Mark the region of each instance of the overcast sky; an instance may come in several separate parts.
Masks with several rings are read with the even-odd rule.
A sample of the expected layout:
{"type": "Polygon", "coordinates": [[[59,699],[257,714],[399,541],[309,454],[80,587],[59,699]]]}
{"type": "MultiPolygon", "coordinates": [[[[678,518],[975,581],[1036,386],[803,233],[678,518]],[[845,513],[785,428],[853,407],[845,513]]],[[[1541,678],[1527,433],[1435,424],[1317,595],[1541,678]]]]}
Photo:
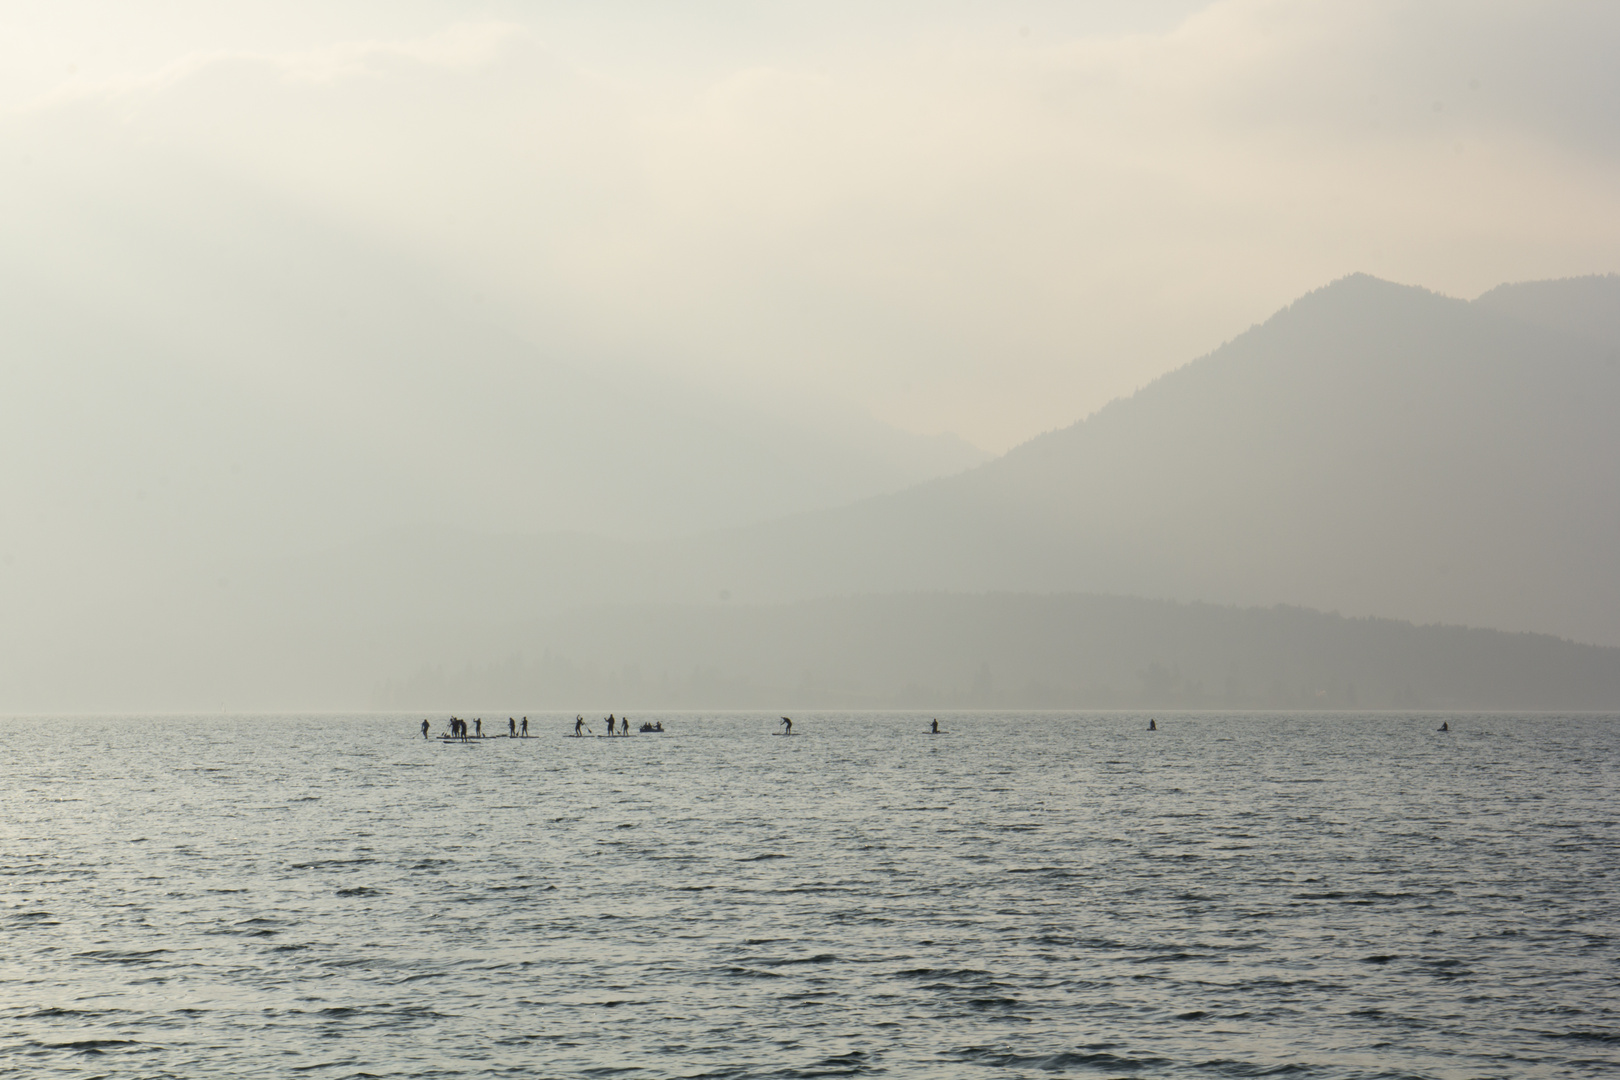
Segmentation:
{"type": "MultiPolygon", "coordinates": [[[[655,364],[695,377],[844,398],[909,431],[952,431],[996,452],[1063,424],[1212,348],[1304,292],[1355,270],[1467,297],[1503,281],[1620,271],[1620,4],[1547,0],[1226,0],[1214,3],[521,3],[13,3],[0,13],[0,177],[96,177],[78,196],[87,215],[118,190],[117,164],[133,152],[176,175],[222,177],[416,258],[491,300],[491,317],[537,339],[569,342],[580,359],[655,364]]],[[[125,211],[164,200],[163,183],[117,194],[125,211]]],[[[30,206],[14,189],[0,226],[21,228],[30,206]]]]}

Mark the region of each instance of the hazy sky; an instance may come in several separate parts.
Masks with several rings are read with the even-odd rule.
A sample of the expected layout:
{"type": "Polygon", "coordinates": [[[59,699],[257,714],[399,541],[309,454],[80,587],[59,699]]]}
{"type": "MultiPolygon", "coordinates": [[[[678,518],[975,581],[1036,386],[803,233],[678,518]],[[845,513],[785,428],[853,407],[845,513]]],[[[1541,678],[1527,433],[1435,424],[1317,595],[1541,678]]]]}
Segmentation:
{"type": "MultiPolygon", "coordinates": [[[[200,174],[245,187],[431,265],[491,300],[492,318],[590,357],[662,365],[682,374],[843,397],[910,431],[954,431],[993,451],[1066,423],[1218,344],[1307,290],[1356,270],[1468,297],[1502,281],[1620,270],[1620,3],[1413,0],[1036,3],[232,3],[55,3],[0,8],[0,173],[76,183],[77,209],[158,207],[200,174]],[[137,189],[120,190],[120,169],[133,153],[154,169],[137,189]]],[[[20,228],[30,206],[12,197],[0,225],[20,228]]]]}

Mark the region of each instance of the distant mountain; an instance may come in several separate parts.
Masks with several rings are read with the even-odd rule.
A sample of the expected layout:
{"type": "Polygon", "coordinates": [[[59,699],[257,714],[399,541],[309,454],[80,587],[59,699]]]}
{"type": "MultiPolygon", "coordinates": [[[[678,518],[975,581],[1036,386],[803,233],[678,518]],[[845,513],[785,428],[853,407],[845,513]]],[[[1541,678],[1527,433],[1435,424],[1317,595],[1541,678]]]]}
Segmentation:
{"type": "Polygon", "coordinates": [[[1620,275],[1610,274],[1567,279],[1500,285],[1473,301],[1475,307],[1591,342],[1610,349],[1620,348],[1620,275]]]}
{"type": "Polygon", "coordinates": [[[1612,336],[1618,279],[1580,280],[1500,290],[1473,304],[1357,275],[1313,293],[1221,348],[1067,429],[1045,435],[978,469],[891,495],[690,542],[680,552],[691,578],[749,601],[775,601],[827,593],[905,590],[1092,591],[1223,603],[1294,604],[1349,614],[1544,632],[1600,644],[1620,644],[1620,351],[1612,336]]]}
{"type": "Polygon", "coordinates": [[[822,599],[770,606],[602,607],[573,612],[566,619],[511,628],[506,658],[479,664],[427,664],[380,687],[376,707],[406,710],[612,710],[672,708],[1003,708],[1620,710],[1620,649],[1585,646],[1543,636],[1341,617],[1295,608],[1254,609],[1086,595],[909,594],[822,599]]]}
{"type": "MultiPolygon", "coordinates": [[[[547,647],[583,666],[621,655],[576,612],[599,605],[762,608],[827,597],[891,593],[1084,593],[1267,608],[1281,604],[1352,616],[1542,633],[1603,646],[1620,643],[1620,341],[1613,338],[1616,278],[1504,287],[1470,303],[1357,275],[1312,293],[1226,345],[1071,427],[1044,435],[977,469],[841,506],[674,540],[607,539],[581,530],[534,533],[475,520],[467,530],[401,528],[305,555],[204,567],[153,583],[126,604],[97,606],[52,627],[16,620],[0,661],[0,683],[19,708],[52,701],[58,687],[106,707],[231,702],[250,707],[354,707],[424,663],[456,670],[547,647]]],[[[1207,652],[1175,660],[1207,689],[1214,684],[1207,652]]],[[[1362,705],[1396,698],[1374,696],[1372,676],[1352,676],[1362,705]]],[[[978,618],[969,605],[940,608],[939,618],[978,618]]],[[[1465,701],[1438,691],[1415,701],[1465,701]]]]}

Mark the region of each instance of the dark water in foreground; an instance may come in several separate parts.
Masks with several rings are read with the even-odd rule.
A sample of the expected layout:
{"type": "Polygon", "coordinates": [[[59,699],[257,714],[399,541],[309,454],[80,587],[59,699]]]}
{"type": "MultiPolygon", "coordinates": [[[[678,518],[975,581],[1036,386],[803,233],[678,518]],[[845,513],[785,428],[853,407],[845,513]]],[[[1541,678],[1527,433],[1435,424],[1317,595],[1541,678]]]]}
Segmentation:
{"type": "Polygon", "coordinates": [[[1559,1077],[1613,1075],[1620,1062],[1620,719],[1457,717],[1438,735],[1439,717],[1171,716],[1151,735],[1144,716],[945,716],[936,739],[919,716],[798,716],[795,737],[770,737],[770,718],[663,716],[668,733],[617,740],[560,738],[572,718],[530,716],[539,738],[464,746],[422,742],[409,718],[13,721],[0,776],[0,1072],[31,1076],[1224,1077],[1559,1077]]]}

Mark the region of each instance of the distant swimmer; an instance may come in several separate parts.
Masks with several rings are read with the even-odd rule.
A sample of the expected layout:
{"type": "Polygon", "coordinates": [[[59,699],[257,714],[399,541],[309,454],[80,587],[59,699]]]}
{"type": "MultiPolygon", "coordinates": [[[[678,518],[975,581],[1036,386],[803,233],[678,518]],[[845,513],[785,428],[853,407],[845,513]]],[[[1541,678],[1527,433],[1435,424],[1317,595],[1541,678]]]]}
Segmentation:
{"type": "Polygon", "coordinates": [[[938,734],[940,730],[938,720],[933,718],[931,726],[931,734],[938,734]]]}
{"type": "Polygon", "coordinates": [[[792,734],[792,720],[786,717],[782,717],[781,722],[784,728],[783,734],[790,735],[792,734]]]}
{"type": "Polygon", "coordinates": [[[421,729],[422,735],[425,740],[429,738],[430,725],[428,720],[424,719],[421,724],[421,729]]]}
{"type": "Polygon", "coordinates": [[[584,724],[582,716],[576,715],[576,723],[574,731],[574,734],[577,738],[583,734],[584,724]]]}
{"type": "Polygon", "coordinates": [[[526,716],[522,718],[521,725],[521,737],[528,738],[528,722],[526,716]]]}
{"type": "Polygon", "coordinates": [[[1449,732],[1449,726],[1448,722],[1443,721],[1443,722],[1438,731],[1443,732],[1449,732]]]}
{"type": "Polygon", "coordinates": [[[1150,718],[1150,721],[1148,729],[1150,731],[1156,731],[1156,721],[1150,718]]]}

